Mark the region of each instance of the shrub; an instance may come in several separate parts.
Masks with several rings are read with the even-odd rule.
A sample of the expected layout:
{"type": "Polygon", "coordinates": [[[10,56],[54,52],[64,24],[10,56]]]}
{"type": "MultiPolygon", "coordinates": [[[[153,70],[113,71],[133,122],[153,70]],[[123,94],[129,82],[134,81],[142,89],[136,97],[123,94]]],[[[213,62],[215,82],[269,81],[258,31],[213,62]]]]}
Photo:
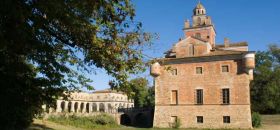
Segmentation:
{"type": "Polygon", "coordinates": [[[95,117],[95,121],[93,121],[97,124],[102,125],[107,125],[112,124],[110,125],[115,125],[116,123],[113,117],[107,114],[101,114],[96,116],[95,117]]]}
{"type": "Polygon", "coordinates": [[[181,124],[181,122],[179,118],[178,118],[174,124],[174,128],[180,128],[181,124]]]}
{"type": "Polygon", "coordinates": [[[259,113],[255,112],[253,112],[252,117],[252,126],[256,128],[261,126],[261,117],[259,113]]]}
{"type": "Polygon", "coordinates": [[[117,124],[113,117],[107,114],[99,114],[99,115],[84,117],[73,115],[65,116],[67,115],[51,116],[48,119],[48,120],[53,122],[65,125],[69,125],[77,127],[85,128],[89,128],[108,127],[117,127],[117,124]]]}

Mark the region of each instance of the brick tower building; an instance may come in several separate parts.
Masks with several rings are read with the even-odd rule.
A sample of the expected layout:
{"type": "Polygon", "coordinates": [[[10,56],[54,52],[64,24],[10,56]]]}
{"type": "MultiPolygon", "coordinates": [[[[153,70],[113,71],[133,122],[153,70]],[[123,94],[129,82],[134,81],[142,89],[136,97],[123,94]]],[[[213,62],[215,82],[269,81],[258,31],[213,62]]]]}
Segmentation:
{"type": "Polygon", "coordinates": [[[182,128],[252,128],[251,120],[250,97],[250,82],[253,78],[253,71],[255,64],[254,52],[248,51],[248,47],[246,42],[231,43],[226,37],[223,45],[215,45],[215,29],[210,17],[206,15],[206,11],[202,4],[199,2],[193,11],[192,24],[187,20],[184,25],[184,30],[185,38],[177,42],[170,50],[166,52],[165,58],[157,59],[155,63],[151,65],[151,74],[154,78],[155,90],[155,102],[154,127],[172,127],[176,121],[180,120],[182,128]]]}

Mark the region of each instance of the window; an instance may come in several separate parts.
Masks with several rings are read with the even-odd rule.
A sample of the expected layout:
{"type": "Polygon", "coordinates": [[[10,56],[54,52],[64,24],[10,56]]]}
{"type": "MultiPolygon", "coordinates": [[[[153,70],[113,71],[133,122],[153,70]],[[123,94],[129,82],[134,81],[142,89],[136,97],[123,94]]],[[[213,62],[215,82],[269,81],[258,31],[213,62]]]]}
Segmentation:
{"type": "Polygon", "coordinates": [[[191,43],[189,46],[189,56],[193,56],[194,54],[194,47],[191,43]]]}
{"type": "Polygon", "coordinates": [[[177,75],[177,69],[172,69],[171,72],[172,75],[177,75]]]}
{"type": "Polygon", "coordinates": [[[222,72],[229,72],[229,66],[227,65],[222,65],[222,72]]]}
{"type": "Polygon", "coordinates": [[[196,103],[199,104],[203,104],[203,90],[201,89],[197,89],[196,92],[196,103]]]}
{"type": "Polygon", "coordinates": [[[230,116],[223,116],[223,123],[230,123],[230,116]]]}
{"type": "Polygon", "coordinates": [[[202,67],[196,67],[196,74],[202,74],[203,72],[202,67]]]}
{"type": "Polygon", "coordinates": [[[196,33],[195,36],[197,38],[201,38],[201,34],[200,33],[196,33]]]}
{"type": "Polygon", "coordinates": [[[230,102],[230,93],[228,88],[224,89],[222,89],[222,98],[223,104],[229,104],[230,102]]]}
{"type": "Polygon", "coordinates": [[[176,105],[178,104],[178,91],[176,90],[172,90],[171,99],[171,104],[176,105]]]}
{"type": "Polygon", "coordinates": [[[203,116],[197,116],[197,123],[203,123],[203,116]]]}
{"type": "Polygon", "coordinates": [[[176,123],[177,121],[177,116],[171,116],[171,123],[176,123]]]}

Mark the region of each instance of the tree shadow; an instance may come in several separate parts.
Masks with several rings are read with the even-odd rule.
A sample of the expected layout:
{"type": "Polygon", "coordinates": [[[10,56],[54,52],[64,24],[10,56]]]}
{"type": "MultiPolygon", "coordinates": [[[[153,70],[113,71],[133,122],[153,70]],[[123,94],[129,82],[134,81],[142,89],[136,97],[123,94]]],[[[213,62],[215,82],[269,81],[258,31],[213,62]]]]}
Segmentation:
{"type": "Polygon", "coordinates": [[[44,126],[46,125],[38,124],[33,124],[26,130],[54,130],[54,129],[44,126]]]}

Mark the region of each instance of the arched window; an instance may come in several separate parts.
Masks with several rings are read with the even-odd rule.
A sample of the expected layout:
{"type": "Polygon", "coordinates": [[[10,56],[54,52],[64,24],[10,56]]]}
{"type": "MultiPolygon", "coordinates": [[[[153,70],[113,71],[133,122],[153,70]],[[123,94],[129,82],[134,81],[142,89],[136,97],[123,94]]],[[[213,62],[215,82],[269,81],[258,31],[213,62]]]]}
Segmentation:
{"type": "Polygon", "coordinates": [[[65,102],[63,100],[61,103],[61,109],[63,113],[65,109],[65,102]]]}
{"type": "Polygon", "coordinates": [[[77,112],[78,106],[78,102],[75,102],[74,107],[74,111],[77,112]]]}
{"type": "Polygon", "coordinates": [[[97,111],[97,105],[98,104],[94,103],[92,105],[92,111],[95,112],[97,111]]]}
{"type": "Polygon", "coordinates": [[[71,112],[71,108],[72,102],[69,102],[68,105],[68,112],[71,112]]]}
{"type": "Polygon", "coordinates": [[[80,106],[80,111],[78,112],[83,112],[84,107],[84,103],[81,103],[80,106]]]}
{"type": "Polygon", "coordinates": [[[99,106],[99,111],[101,112],[105,112],[105,105],[102,103],[100,103],[99,106]]]}

